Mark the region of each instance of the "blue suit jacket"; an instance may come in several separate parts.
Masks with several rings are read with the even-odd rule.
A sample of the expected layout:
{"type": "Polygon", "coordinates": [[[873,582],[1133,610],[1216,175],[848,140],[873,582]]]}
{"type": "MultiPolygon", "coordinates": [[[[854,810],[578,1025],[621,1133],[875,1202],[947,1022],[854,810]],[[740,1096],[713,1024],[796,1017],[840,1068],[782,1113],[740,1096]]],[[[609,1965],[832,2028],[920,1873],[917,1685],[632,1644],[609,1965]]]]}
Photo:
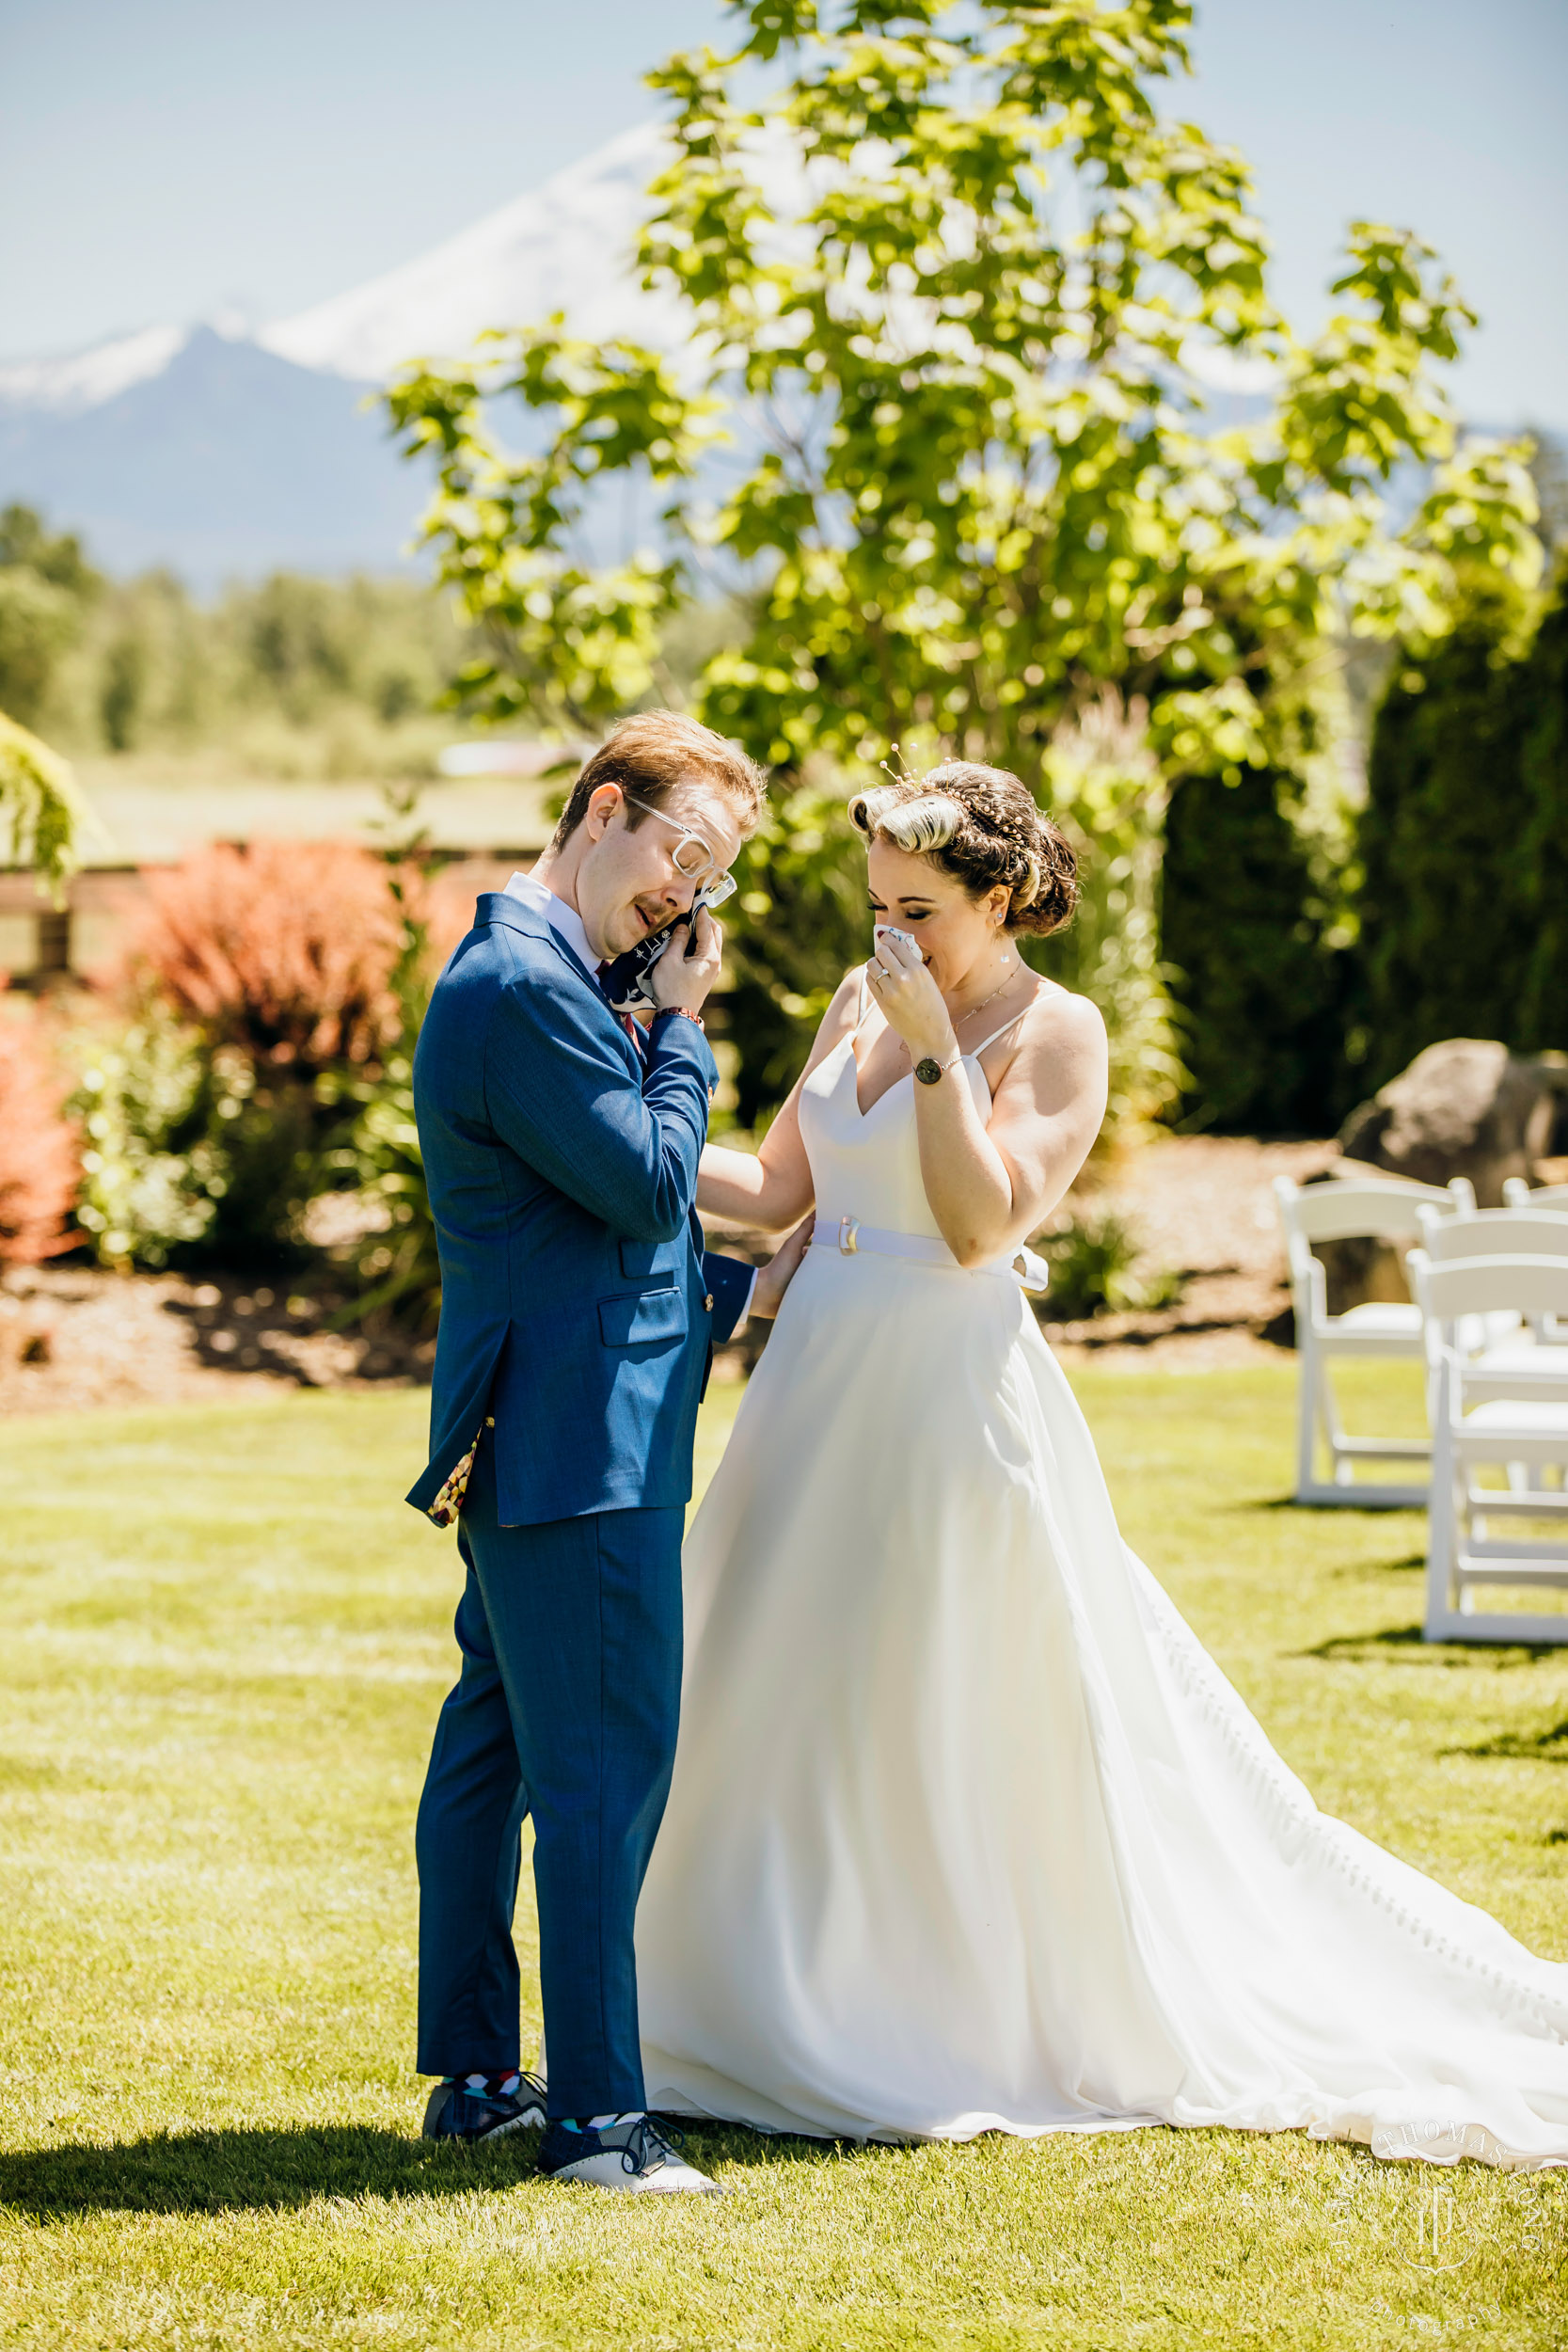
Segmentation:
{"type": "Polygon", "coordinates": [[[713,1345],[734,1331],[752,1272],[739,1261],[704,1254],[693,1197],[717,1068],[703,1032],[686,1018],[658,1020],[644,1057],[613,1016],[595,980],[533,906],[488,893],[435,988],[414,1060],[417,1118],[444,1283],[433,1389],[430,1462],[406,1500],[427,1511],[491,1414],[501,1523],[531,1524],[613,1509],[684,1504],[690,1493],[694,1424],[713,1345]]]}

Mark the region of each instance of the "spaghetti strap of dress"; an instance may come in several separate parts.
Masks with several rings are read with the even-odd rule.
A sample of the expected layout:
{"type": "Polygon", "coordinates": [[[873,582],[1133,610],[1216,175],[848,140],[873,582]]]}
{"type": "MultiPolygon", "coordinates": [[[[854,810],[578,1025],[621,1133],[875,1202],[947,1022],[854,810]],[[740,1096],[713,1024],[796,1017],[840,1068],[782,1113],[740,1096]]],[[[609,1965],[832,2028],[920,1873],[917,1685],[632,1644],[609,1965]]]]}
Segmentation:
{"type": "Polygon", "coordinates": [[[976,1058],[994,1042],[1022,1019],[1030,1007],[1024,1006],[1006,1022],[992,1032],[977,1045],[964,1050],[963,1059],[976,1058]]]}

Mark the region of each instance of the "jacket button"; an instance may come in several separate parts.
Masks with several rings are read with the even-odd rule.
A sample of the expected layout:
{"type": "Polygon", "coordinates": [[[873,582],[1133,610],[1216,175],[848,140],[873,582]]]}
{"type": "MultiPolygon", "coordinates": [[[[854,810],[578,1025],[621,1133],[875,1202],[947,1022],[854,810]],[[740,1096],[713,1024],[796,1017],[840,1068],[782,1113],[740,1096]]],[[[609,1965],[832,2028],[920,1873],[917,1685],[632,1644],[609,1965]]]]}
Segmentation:
{"type": "Polygon", "coordinates": [[[712,1295],[710,1294],[705,1297],[704,1305],[705,1311],[710,1312],[713,1311],[714,1301],[712,1295]]]}
{"type": "Polygon", "coordinates": [[[496,1425],[494,1417],[486,1417],[484,1425],[487,1428],[493,1429],[496,1425]]]}

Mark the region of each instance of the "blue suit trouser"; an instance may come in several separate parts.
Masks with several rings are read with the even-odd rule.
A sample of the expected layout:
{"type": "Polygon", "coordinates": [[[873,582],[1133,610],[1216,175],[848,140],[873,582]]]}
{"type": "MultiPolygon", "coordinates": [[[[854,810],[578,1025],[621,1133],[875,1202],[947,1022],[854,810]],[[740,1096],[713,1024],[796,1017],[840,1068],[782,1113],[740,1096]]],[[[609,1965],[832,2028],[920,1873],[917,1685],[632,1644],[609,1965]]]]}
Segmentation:
{"type": "Polygon", "coordinates": [[[491,1442],[481,1445],[458,1529],[467,1576],[454,1623],[463,1667],[439,1716],[416,1831],[420,1902],[418,2071],[440,2074],[508,2071],[519,2062],[519,1973],[512,1935],[523,1818],[531,1815],[550,2117],[622,2112],[643,2106],[634,1947],[635,1908],[667,1797],[674,1754],[682,1663],[681,1508],[620,1510],[526,1527],[499,1524],[491,1442]]]}

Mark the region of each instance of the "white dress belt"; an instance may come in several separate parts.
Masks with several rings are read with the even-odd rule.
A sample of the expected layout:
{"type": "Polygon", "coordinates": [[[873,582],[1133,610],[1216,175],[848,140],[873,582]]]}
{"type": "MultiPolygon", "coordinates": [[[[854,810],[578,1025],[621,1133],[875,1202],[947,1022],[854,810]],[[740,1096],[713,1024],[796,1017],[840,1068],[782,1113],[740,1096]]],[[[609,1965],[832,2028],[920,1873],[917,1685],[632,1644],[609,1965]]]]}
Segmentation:
{"type": "Polygon", "coordinates": [[[1022,1248],[1008,1260],[967,1269],[959,1266],[946,1244],[938,1238],[871,1227],[847,1215],[835,1221],[818,1216],[813,1223],[812,1246],[835,1248],[842,1256],[869,1253],[939,1266],[946,1270],[1007,1280],[1032,1292],[1043,1293],[1049,1287],[1049,1264],[1034,1251],[1022,1248]]]}

